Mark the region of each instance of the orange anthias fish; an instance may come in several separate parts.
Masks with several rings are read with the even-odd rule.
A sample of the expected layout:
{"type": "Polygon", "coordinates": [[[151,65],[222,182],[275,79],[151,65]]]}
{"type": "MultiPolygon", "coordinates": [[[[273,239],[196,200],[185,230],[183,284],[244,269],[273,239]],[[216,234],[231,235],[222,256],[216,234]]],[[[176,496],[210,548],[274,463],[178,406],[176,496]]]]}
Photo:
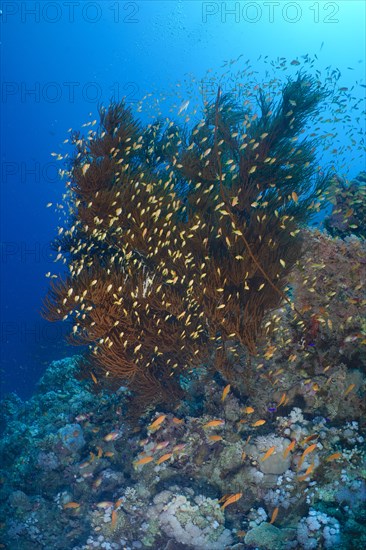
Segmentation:
{"type": "Polygon", "coordinates": [[[304,457],[315,450],[317,446],[317,443],[314,443],[305,449],[302,455],[302,458],[306,458],[304,457]]]}
{"type": "Polygon", "coordinates": [[[166,415],[161,415],[153,422],[147,427],[148,431],[156,431],[160,426],[162,424],[166,417],[166,415]]]}
{"type": "Polygon", "coordinates": [[[319,434],[313,434],[305,438],[303,442],[301,443],[304,444],[305,444],[313,440],[318,438],[319,436],[319,434]]]}
{"type": "Polygon", "coordinates": [[[277,517],[279,510],[279,509],[277,506],[273,511],[270,522],[268,523],[272,524],[274,523],[277,517]]]}
{"type": "Polygon", "coordinates": [[[116,430],[116,431],[111,432],[104,437],[104,440],[107,441],[107,442],[116,440],[120,435],[119,431],[116,430]]]}
{"type": "Polygon", "coordinates": [[[144,465],[152,461],[153,459],[153,457],[151,456],[146,456],[134,462],[134,467],[136,467],[144,465]]]}
{"type": "Polygon", "coordinates": [[[334,460],[336,460],[342,457],[342,453],[338,452],[335,453],[329,456],[326,459],[325,458],[326,462],[330,462],[334,460]]]}
{"type": "Polygon", "coordinates": [[[273,446],[269,448],[261,460],[263,462],[269,458],[273,453],[275,450],[275,446],[273,446]]]}
{"type": "Polygon", "coordinates": [[[242,497],[243,493],[237,493],[232,495],[231,495],[226,498],[225,501],[221,507],[223,509],[224,509],[229,505],[236,502],[242,497]]]}
{"type": "Polygon", "coordinates": [[[284,403],[286,399],[286,393],[283,393],[283,394],[278,404],[278,407],[282,406],[284,403]]]}
{"type": "Polygon", "coordinates": [[[208,437],[208,439],[215,442],[222,441],[223,439],[223,437],[219,435],[212,435],[208,437]]]}
{"type": "Polygon", "coordinates": [[[156,461],[158,465],[164,462],[165,461],[170,459],[173,455],[173,453],[171,452],[163,455],[156,461]]]}
{"type": "Polygon", "coordinates": [[[203,425],[203,428],[212,428],[224,425],[225,423],[225,421],[220,419],[216,419],[211,421],[210,421],[203,425]]]}
{"type": "Polygon", "coordinates": [[[63,508],[66,509],[76,509],[80,507],[80,504],[74,501],[72,501],[63,505],[63,508]]]}
{"type": "Polygon", "coordinates": [[[355,384],[350,384],[346,390],[344,394],[344,398],[345,397],[355,388],[355,384]]]}
{"type": "Polygon", "coordinates": [[[114,531],[115,525],[116,527],[117,515],[117,511],[115,509],[112,511],[111,520],[111,526],[114,531]]]}
{"type": "Polygon", "coordinates": [[[103,509],[105,510],[114,506],[114,503],[110,501],[100,501],[102,502],[98,502],[96,505],[99,509],[103,509]]]}
{"type": "Polygon", "coordinates": [[[226,398],[230,390],[231,386],[229,383],[228,385],[226,385],[222,393],[221,401],[222,400],[223,402],[226,398]]]}
{"type": "Polygon", "coordinates": [[[252,407],[248,406],[243,409],[243,411],[244,413],[249,415],[253,413],[255,409],[252,407]]]}
{"type": "Polygon", "coordinates": [[[305,457],[312,452],[317,448],[317,443],[314,443],[305,449],[305,450],[301,456],[299,463],[299,468],[300,468],[303,462],[305,457]]]}
{"type": "Polygon", "coordinates": [[[303,481],[311,474],[314,469],[315,466],[313,462],[307,469],[305,473],[305,474],[302,475],[298,477],[299,482],[300,481],[303,481]]]}
{"type": "Polygon", "coordinates": [[[252,427],[258,427],[263,425],[267,422],[265,421],[267,420],[261,419],[257,421],[252,424],[252,427]]]}
{"type": "Polygon", "coordinates": [[[296,444],[296,440],[294,439],[288,446],[285,450],[282,457],[287,458],[288,454],[292,451],[293,451],[296,444]]]}

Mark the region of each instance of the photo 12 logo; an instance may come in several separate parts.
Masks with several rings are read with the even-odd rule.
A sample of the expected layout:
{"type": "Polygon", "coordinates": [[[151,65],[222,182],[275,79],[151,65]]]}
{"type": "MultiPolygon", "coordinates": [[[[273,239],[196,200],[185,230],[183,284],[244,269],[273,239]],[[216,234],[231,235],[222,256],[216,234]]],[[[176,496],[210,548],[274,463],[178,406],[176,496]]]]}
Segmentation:
{"type": "Polygon", "coordinates": [[[309,19],[315,23],[339,23],[338,15],[340,8],[338,2],[314,2],[308,1],[298,2],[260,1],[238,2],[218,2],[208,1],[202,3],[202,23],[208,23],[211,21],[220,21],[223,23],[257,23],[261,22],[274,23],[280,21],[292,24],[297,23],[303,19],[309,19]]]}
{"type": "Polygon", "coordinates": [[[76,23],[81,21],[92,24],[96,24],[106,18],[114,23],[123,23],[130,24],[139,22],[138,16],[140,9],[140,4],[132,1],[122,2],[117,0],[112,2],[104,1],[97,2],[93,1],[72,1],[74,0],[60,2],[54,1],[43,1],[39,2],[23,1],[9,1],[2,1],[0,13],[2,23],[6,23],[15,19],[19,22],[26,24],[29,23],[47,23],[54,24],[60,22],[76,23]]]}
{"type": "Polygon", "coordinates": [[[80,100],[84,103],[94,104],[98,105],[104,98],[117,102],[123,99],[127,103],[133,103],[139,101],[138,93],[140,88],[134,81],[122,83],[117,81],[108,85],[99,83],[94,81],[84,82],[69,81],[59,82],[54,81],[44,82],[29,82],[3,81],[1,87],[1,102],[5,104],[12,100],[18,101],[21,103],[57,103],[62,102],[71,103],[75,103],[80,100]]]}

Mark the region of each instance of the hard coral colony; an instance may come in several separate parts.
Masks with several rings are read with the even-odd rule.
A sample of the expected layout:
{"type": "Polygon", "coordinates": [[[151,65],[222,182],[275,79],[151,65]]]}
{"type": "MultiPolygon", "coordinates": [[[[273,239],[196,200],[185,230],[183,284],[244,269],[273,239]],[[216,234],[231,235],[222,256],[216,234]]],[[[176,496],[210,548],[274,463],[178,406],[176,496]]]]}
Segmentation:
{"type": "MultiPolygon", "coordinates": [[[[74,132],[70,139],[76,150],[69,169],[66,198],[70,216],[68,228],[60,230],[54,247],[70,269],[66,279],[54,278],[44,311],[49,320],[72,320],[71,343],[89,346],[89,353],[52,363],[27,406],[12,396],[3,401],[3,416],[7,422],[1,447],[3,460],[1,492],[8,509],[2,529],[8,548],[86,550],[93,548],[179,550],[358,548],[365,546],[364,505],[366,490],[364,455],[365,328],[363,286],[365,271],[365,244],[360,235],[339,235],[340,225],[333,211],[328,218],[329,227],[337,228],[336,236],[311,228],[308,223],[336,188],[331,170],[319,171],[319,141],[310,126],[321,119],[321,107],[335,102],[334,92],[302,71],[284,83],[247,85],[244,103],[219,87],[213,100],[204,104],[203,118],[190,127],[166,120],[143,126],[122,101],[100,111],[100,129],[90,129],[86,137],[74,132]]],[[[187,116],[190,102],[184,101],[177,115],[187,116]]]]}

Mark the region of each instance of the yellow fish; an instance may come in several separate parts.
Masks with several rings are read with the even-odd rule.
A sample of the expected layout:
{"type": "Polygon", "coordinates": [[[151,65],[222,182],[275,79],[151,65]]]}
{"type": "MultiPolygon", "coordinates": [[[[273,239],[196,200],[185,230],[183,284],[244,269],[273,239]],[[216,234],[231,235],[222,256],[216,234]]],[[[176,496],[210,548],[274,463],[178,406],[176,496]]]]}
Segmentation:
{"type": "Polygon", "coordinates": [[[208,439],[215,442],[220,441],[224,440],[223,439],[223,437],[219,435],[212,435],[208,437],[208,439]]]}
{"type": "Polygon", "coordinates": [[[255,410],[253,407],[247,406],[249,407],[245,407],[243,410],[244,413],[249,415],[250,414],[254,413],[254,409],[255,410]]]}

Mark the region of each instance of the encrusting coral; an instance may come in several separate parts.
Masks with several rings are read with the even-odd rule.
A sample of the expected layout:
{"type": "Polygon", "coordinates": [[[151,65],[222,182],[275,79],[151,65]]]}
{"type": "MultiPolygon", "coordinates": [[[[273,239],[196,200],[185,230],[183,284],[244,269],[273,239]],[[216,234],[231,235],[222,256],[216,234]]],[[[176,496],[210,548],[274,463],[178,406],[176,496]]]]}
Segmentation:
{"type": "MultiPolygon", "coordinates": [[[[302,224],[319,210],[322,194],[329,184],[331,173],[319,171],[316,155],[316,140],[304,135],[306,125],[317,115],[322,101],[327,97],[327,90],[309,76],[299,73],[298,78],[285,83],[280,100],[259,89],[257,95],[258,108],[238,104],[219,88],[216,100],[205,105],[203,119],[192,128],[180,127],[174,122],[159,122],[142,127],[122,102],[100,110],[100,129],[83,137],[76,133],[71,137],[76,151],[69,170],[68,197],[71,223],[55,242],[59,260],[63,258],[69,269],[68,277],[53,284],[45,304],[45,314],[49,320],[73,320],[70,342],[91,347],[87,367],[96,381],[116,385],[126,383],[143,406],[176,401],[182,394],[181,375],[187,375],[211,356],[214,370],[228,373],[228,354],[237,358],[242,345],[253,355],[267,314],[289,299],[287,292],[288,275],[302,253],[302,224]]],[[[267,334],[273,327],[269,322],[265,328],[267,334]]]]}

